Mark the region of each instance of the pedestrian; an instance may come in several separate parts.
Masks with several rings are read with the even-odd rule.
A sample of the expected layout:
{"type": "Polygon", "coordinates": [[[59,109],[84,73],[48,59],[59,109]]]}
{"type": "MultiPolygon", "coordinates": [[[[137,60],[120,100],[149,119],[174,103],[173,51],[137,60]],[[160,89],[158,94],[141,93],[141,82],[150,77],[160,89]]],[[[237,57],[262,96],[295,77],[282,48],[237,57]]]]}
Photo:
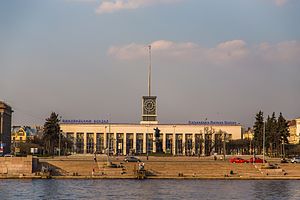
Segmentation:
{"type": "Polygon", "coordinates": [[[96,155],[95,153],[94,156],[94,162],[97,162],[96,155]]]}

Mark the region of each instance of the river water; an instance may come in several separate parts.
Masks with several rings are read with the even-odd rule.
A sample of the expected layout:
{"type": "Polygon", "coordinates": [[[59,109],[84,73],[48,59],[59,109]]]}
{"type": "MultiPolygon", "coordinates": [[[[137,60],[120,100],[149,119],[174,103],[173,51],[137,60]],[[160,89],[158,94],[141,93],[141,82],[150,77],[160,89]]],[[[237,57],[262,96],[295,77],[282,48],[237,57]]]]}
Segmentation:
{"type": "Polygon", "coordinates": [[[189,199],[264,199],[262,200],[300,199],[300,181],[287,181],[263,180],[259,181],[255,180],[98,180],[56,180],[52,179],[48,180],[12,180],[2,179],[0,182],[0,200],[19,199],[87,199],[89,200],[100,199],[178,199],[182,200],[189,199]]]}

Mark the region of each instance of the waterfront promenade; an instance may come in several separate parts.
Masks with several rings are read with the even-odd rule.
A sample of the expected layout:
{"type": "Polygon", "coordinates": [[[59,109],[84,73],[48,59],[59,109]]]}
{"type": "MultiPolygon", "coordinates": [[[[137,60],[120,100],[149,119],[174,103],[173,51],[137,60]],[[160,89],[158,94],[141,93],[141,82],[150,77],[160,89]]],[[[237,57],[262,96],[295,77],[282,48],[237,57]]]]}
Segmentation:
{"type": "MultiPolygon", "coordinates": [[[[145,164],[145,168],[148,174],[147,178],[162,179],[300,179],[300,164],[280,163],[280,159],[268,159],[268,161],[278,167],[278,169],[271,170],[261,169],[261,164],[244,163],[240,164],[235,163],[231,163],[227,160],[232,156],[228,156],[225,161],[219,159],[215,161],[212,157],[159,157],[149,156],[148,160],[144,155],[139,157],[145,164]]],[[[40,159],[40,163],[45,166],[50,166],[54,172],[53,178],[127,178],[135,178],[138,167],[138,163],[127,163],[123,161],[124,156],[110,157],[113,167],[107,166],[107,156],[103,155],[97,156],[97,162],[95,162],[92,155],[76,155],[74,156],[63,157],[45,158],[40,159]]],[[[250,156],[244,156],[245,159],[250,158],[250,156]]]]}

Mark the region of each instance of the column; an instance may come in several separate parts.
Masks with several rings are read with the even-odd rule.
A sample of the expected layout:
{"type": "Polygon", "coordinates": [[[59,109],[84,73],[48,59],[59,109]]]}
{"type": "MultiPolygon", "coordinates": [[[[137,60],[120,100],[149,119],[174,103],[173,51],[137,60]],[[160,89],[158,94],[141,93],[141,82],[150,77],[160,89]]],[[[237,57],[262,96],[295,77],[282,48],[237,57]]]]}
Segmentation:
{"type": "Polygon", "coordinates": [[[196,149],[195,148],[196,145],[195,140],[195,133],[193,133],[192,136],[192,146],[193,144],[192,149],[192,154],[195,154],[196,150],[195,152],[196,149]]]}
{"type": "Polygon", "coordinates": [[[136,146],[136,137],[137,133],[133,133],[133,148],[136,154],[137,151],[136,146]]]}
{"type": "Polygon", "coordinates": [[[127,143],[127,136],[126,131],[123,136],[123,155],[126,155],[127,143]]]}
{"type": "Polygon", "coordinates": [[[113,134],[114,140],[113,138],[113,142],[114,146],[113,144],[114,149],[113,149],[115,156],[117,153],[117,144],[118,146],[117,141],[117,134],[115,131],[113,134]]]}
{"type": "Polygon", "coordinates": [[[186,135],[184,132],[182,135],[182,154],[185,155],[186,147],[185,140],[186,142],[186,135]]]}
{"type": "Polygon", "coordinates": [[[166,153],[166,133],[163,133],[163,137],[162,144],[163,152],[166,153]]]}
{"type": "Polygon", "coordinates": [[[94,152],[96,152],[97,138],[97,133],[92,134],[94,135],[93,142],[94,140],[94,152]]]}
{"type": "Polygon", "coordinates": [[[143,136],[143,153],[147,153],[147,138],[146,134],[148,133],[144,133],[143,136]]]}
{"type": "Polygon", "coordinates": [[[153,153],[156,153],[156,138],[154,137],[154,133],[153,135],[153,139],[155,139],[149,142],[153,142],[153,153]]]}
{"type": "Polygon", "coordinates": [[[203,147],[202,155],[205,156],[205,132],[202,134],[200,135],[203,135],[203,145],[202,143],[203,147]]]}
{"type": "Polygon", "coordinates": [[[84,132],[84,154],[86,154],[87,150],[87,134],[88,133],[84,132]]]}
{"type": "Polygon", "coordinates": [[[173,133],[173,141],[172,145],[173,151],[173,155],[176,155],[176,135],[177,134],[173,133]]]}
{"type": "Polygon", "coordinates": [[[77,139],[77,134],[78,133],[74,132],[73,143],[73,154],[75,152],[76,154],[77,149],[76,145],[77,139]]]}
{"type": "Polygon", "coordinates": [[[106,125],[104,128],[104,149],[105,151],[108,147],[107,146],[107,129],[106,131],[107,127],[106,125]]]}

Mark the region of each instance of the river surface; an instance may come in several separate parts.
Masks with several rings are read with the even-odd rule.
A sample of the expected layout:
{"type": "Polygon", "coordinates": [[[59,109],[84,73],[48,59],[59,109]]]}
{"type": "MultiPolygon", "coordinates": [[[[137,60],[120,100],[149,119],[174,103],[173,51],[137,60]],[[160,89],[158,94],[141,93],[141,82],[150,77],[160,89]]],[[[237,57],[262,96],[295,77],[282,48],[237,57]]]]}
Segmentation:
{"type": "Polygon", "coordinates": [[[255,180],[53,180],[12,180],[2,179],[0,182],[0,200],[19,199],[72,199],[85,199],[89,200],[102,199],[178,199],[182,200],[189,199],[248,199],[276,200],[289,199],[300,199],[300,181],[277,181],[263,180],[259,181],[255,180]]]}

